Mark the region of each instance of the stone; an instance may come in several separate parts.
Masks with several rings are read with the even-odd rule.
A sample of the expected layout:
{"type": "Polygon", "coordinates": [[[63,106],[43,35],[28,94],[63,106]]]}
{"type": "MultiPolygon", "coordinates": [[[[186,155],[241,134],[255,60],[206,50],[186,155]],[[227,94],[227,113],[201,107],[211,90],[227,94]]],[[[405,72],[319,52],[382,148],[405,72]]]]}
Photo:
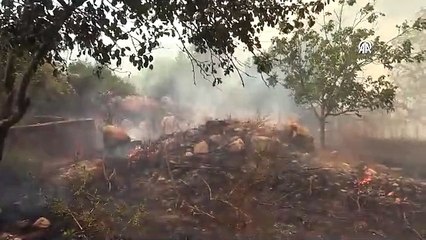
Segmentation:
{"type": "Polygon", "coordinates": [[[191,152],[186,152],[185,155],[185,157],[192,157],[194,154],[191,152]]]}
{"type": "Polygon", "coordinates": [[[22,240],[22,238],[18,237],[15,235],[8,233],[0,233],[0,239],[15,240],[22,240]]]}
{"type": "Polygon", "coordinates": [[[205,125],[205,129],[206,133],[210,135],[211,134],[220,134],[224,132],[225,128],[225,127],[229,125],[229,123],[223,120],[208,120],[205,125]]]}
{"type": "Polygon", "coordinates": [[[124,143],[128,143],[132,140],[131,139],[124,129],[121,128],[113,125],[106,125],[108,126],[104,126],[102,130],[104,143],[104,147],[108,148],[117,146],[124,143]]]}
{"type": "Polygon", "coordinates": [[[33,224],[34,227],[44,229],[49,228],[51,225],[50,221],[47,218],[41,217],[37,219],[33,224]]]}
{"type": "Polygon", "coordinates": [[[214,143],[219,145],[220,144],[223,142],[223,138],[222,135],[218,134],[214,134],[216,135],[211,135],[209,138],[210,141],[214,143]]]}
{"type": "Polygon", "coordinates": [[[209,147],[207,142],[206,141],[202,141],[198,143],[194,146],[194,154],[207,154],[209,151],[209,147]]]}
{"type": "Polygon", "coordinates": [[[231,142],[228,146],[228,151],[236,153],[239,152],[243,151],[245,149],[245,145],[244,141],[240,138],[237,138],[237,139],[231,142]]]}
{"type": "Polygon", "coordinates": [[[253,136],[251,139],[251,143],[253,146],[256,152],[269,153],[277,152],[280,147],[280,142],[278,139],[274,139],[266,136],[253,136]]]}

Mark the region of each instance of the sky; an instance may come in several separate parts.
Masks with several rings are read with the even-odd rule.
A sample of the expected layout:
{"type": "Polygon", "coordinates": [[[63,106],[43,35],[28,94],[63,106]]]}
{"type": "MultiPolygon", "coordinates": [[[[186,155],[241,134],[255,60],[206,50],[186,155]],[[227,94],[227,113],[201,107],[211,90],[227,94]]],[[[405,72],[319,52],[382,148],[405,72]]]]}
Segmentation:
{"type": "MultiPolygon", "coordinates": [[[[413,19],[415,14],[421,9],[426,7],[426,0],[407,0],[403,1],[399,0],[377,0],[376,9],[384,13],[386,16],[382,17],[377,27],[377,33],[385,39],[390,39],[397,34],[397,30],[395,26],[407,19],[413,19]]],[[[163,48],[155,51],[153,56],[158,58],[169,57],[171,58],[177,56],[179,49],[179,44],[178,40],[170,38],[165,38],[160,42],[163,48]]],[[[264,49],[270,46],[270,39],[276,35],[277,31],[274,29],[266,29],[262,34],[260,38],[264,49]]],[[[250,53],[244,52],[241,47],[240,47],[235,56],[242,59],[246,59],[250,57],[250,53]]],[[[124,62],[123,68],[127,71],[131,71],[133,75],[138,73],[137,69],[127,62],[124,62]]],[[[346,11],[347,20],[353,21],[354,11],[346,11]]],[[[335,9],[338,3],[332,3],[326,7],[326,10],[335,9]]],[[[367,0],[359,0],[359,4],[370,2],[367,0]]]]}
{"type": "MultiPolygon", "coordinates": [[[[168,38],[161,41],[162,48],[157,50],[153,53],[154,57],[154,70],[143,69],[139,73],[132,65],[124,60],[122,69],[126,72],[120,75],[127,78],[129,70],[131,73],[130,80],[138,86],[142,86],[143,80],[156,79],[165,72],[179,82],[175,88],[175,95],[180,96],[180,101],[194,109],[200,116],[193,116],[192,122],[199,124],[206,115],[216,118],[221,118],[231,115],[238,118],[254,116],[260,108],[262,110],[261,114],[265,114],[269,116],[273,119],[284,119],[293,117],[298,114],[294,112],[295,106],[294,102],[290,95],[289,91],[283,88],[270,89],[265,86],[259,76],[249,81],[245,88],[241,85],[240,80],[236,74],[226,79],[222,85],[218,88],[213,88],[209,87],[207,82],[199,80],[205,87],[194,86],[190,67],[184,66],[177,73],[175,69],[168,67],[168,64],[173,64],[175,58],[179,52],[178,41],[174,39],[168,38]]],[[[376,33],[382,36],[385,41],[393,38],[397,33],[396,25],[407,19],[414,19],[417,12],[426,7],[426,0],[377,0],[376,9],[387,15],[381,18],[376,28],[376,33]]],[[[273,29],[266,29],[260,37],[264,50],[270,46],[270,39],[276,35],[277,31],[273,29]]],[[[374,76],[385,74],[383,67],[378,65],[372,65],[365,70],[365,73],[374,76]]],[[[243,51],[241,46],[234,55],[243,62],[252,56],[251,54],[243,51]]],[[[350,9],[345,11],[345,20],[352,22],[354,18],[356,11],[350,9]]],[[[327,6],[325,11],[333,11],[336,7],[336,3],[327,6]]],[[[358,0],[359,4],[363,6],[369,1],[367,0],[358,0]]]]}

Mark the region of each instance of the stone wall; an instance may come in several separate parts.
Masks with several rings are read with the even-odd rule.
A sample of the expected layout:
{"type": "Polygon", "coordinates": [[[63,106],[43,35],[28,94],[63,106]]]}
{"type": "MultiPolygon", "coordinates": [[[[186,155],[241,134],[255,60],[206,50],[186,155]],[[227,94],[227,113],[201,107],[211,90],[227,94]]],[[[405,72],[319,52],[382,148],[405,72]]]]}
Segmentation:
{"type": "Polygon", "coordinates": [[[50,122],[23,126],[16,126],[11,128],[7,140],[6,150],[11,149],[18,150],[22,149],[27,151],[34,149],[55,157],[74,157],[77,151],[79,151],[82,157],[91,157],[96,154],[97,148],[97,132],[95,122],[93,119],[80,119],[78,120],[70,120],[50,122]]]}

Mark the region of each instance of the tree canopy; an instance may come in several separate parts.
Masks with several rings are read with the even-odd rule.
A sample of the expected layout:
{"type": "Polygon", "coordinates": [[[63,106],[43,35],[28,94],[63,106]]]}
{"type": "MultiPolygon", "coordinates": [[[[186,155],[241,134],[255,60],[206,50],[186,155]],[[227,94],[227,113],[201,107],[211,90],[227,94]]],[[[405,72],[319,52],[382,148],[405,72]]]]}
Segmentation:
{"type": "MultiPolygon", "coordinates": [[[[426,65],[425,61],[420,63],[403,63],[397,64],[392,72],[392,76],[398,88],[396,106],[400,110],[407,111],[407,118],[419,120],[425,117],[426,101],[425,102],[426,94],[426,65]]],[[[407,34],[396,39],[395,44],[400,44],[406,40],[410,41],[415,49],[426,49],[426,43],[424,40],[426,36],[426,31],[412,31],[407,34]]],[[[426,9],[422,9],[417,15],[422,18],[426,19],[426,9]]]]}
{"type": "Polygon", "coordinates": [[[102,95],[108,92],[112,92],[118,96],[126,96],[136,94],[135,87],[131,84],[126,82],[121,78],[117,76],[109,69],[104,69],[99,76],[96,74],[97,66],[87,63],[79,61],[80,62],[71,63],[68,67],[68,75],[61,74],[53,77],[54,68],[47,64],[42,66],[35,75],[29,89],[29,94],[32,99],[31,111],[33,114],[46,115],[81,116],[88,116],[84,113],[95,113],[99,111],[103,104],[102,95]]]}
{"type": "MultiPolygon", "coordinates": [[[[291,90],[296,103],[308,107],[313,110],[320,123],[321,137],[321,142],[324,146],[326,117],[347,114],[354,114],[359,115],[362,110],[384,109],[390,111],[394,109],[394,100],[397,88],[395,84],[388,79],[386,75],[382,75],[377,78],[364,73],[365,67],[371,64],[376,63],[383,65],[387,70],[392,70],[396,63],[407,62],[423,62],[426,50],[418,52],[413,51],[412,43],[408,40],[397,46],[393,46],[390,41],[385,41],[375,32],[374,27],[382,13],[376,11],[372,2],[360,8],[352,25],[346,25],[343,21],[344,11],[348,8],[357,7],[356,0],[341,1],[337,11],[331,12],[324,12],[324,20],[317,25],[318,29],[312,28],[304,28],[296,30],[288,37],[277,37],[273,39],[273,45],[270,50],[259,57],[255,57],[255,61],[258,66],[258,71],[269,74],[268,83],[273,86],[280,84],[291,90]],[[359,52],[358,45],[365,40],[371,41],[373,48],[371,53],[363,54],[359,52]]],[[[406,23],[400,26],[400,36],[410,31],[420,31],[426,29],[426,22],[420,17],[411,26],[406,23]]],[[[288,32],[286,27],[282,32],[288,32]]]]}
{"type": "MultiPolygon", "coordinates": [[[[3,83],[7,98],[2,109],[0,124],[0,140],[5,140],[9,128],[20,120],[30,105],[30,100],[27,95],[28,86],[38,67],[46,63],[57,66],[65,62],[64,51],[74,51],[78,56],[89,55],[102,65],[121,64],[124,57],[139,69],[153,67],[152,50],[159,46],[159,39],[165,36],[177,37],[186,49],[185,44],[192,44],[199,53],[213,53],[220,63],[218,66],[211,63],[202,63],[206,72],[214,72],[216,68],[223,68],[227,74],[236,70],[233,55],[240,42],[252,52],[261,47],[258,35],[266,26],[275,27],[279,22],[286,21],[298,27],[307,21],[311,26],[315,20],[312,13],[321,11],[324,6],[323,1],[317,0],[306,3],[288,3],[291,1],[276,1],[246,0],[238,1],[178,0],[174,1],[152,0],[141,1],[129,0],[2,0],[0,6],[0,31],[2,59],[4,74],[3,83]],[[16,81],[15,66],[16,60],[28,54],[28,61],[19,81],[16,81]],[[296,18],[291,22],[287,19],[291,14],[296,18]],[[130,47],[124,42],[131,42],[130,47]]],[[[191,58],[192,62],[197,62],[196,59],[191,58]]]]}

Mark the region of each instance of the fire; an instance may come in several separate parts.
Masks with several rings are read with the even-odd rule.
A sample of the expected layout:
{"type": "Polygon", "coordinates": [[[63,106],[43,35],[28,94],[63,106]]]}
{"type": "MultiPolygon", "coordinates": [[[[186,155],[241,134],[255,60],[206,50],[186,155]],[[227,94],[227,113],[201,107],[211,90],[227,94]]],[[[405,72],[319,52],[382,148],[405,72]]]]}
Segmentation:
{"type": "Polygon", "coordinates": [[[376,171],[370,168],[366,167],[364,169],[363,177],[357,181],[357,185],[359,186],[363,186],[368,184],[372,181],[374,177],[377,173],[376,171]]]}
{"type": "Polygon", "coordinates": [[[288,118],[286,122],[284,123],[284,127],[290,129],[291,129],[296,133],[300,135],[309,135],[309,130],[305,127],[301,125],[297,118],[288,118]]]}
{"type": "Polygon", "coordinates": [[[139,159],[140,159],[141,156],[143,152],[143,150],[141,146],[137,146],[133,149],[132,149],[128,155],[128,159],[131,161],[135,161],[139,159]]]}
{"type": "Polygon", "coordinates": [[[357,181],[359,182],[357,182],[359,186],[361,186],[369,184],[373,179],[373,177],[371,176],[366,176],[360,180],[357,181]]]}
{"type": "Polygon", "coordinates": [[[153,149],[150,147],[143,148],[140,146],[138,146],[133,149],[132,149],[128,155],[128,158],[130,162],[135,162],[139,160],[144,159],[151,161],[154,161],[155,159],[155,158],[159,152],[158,149],[153,149]]]}

